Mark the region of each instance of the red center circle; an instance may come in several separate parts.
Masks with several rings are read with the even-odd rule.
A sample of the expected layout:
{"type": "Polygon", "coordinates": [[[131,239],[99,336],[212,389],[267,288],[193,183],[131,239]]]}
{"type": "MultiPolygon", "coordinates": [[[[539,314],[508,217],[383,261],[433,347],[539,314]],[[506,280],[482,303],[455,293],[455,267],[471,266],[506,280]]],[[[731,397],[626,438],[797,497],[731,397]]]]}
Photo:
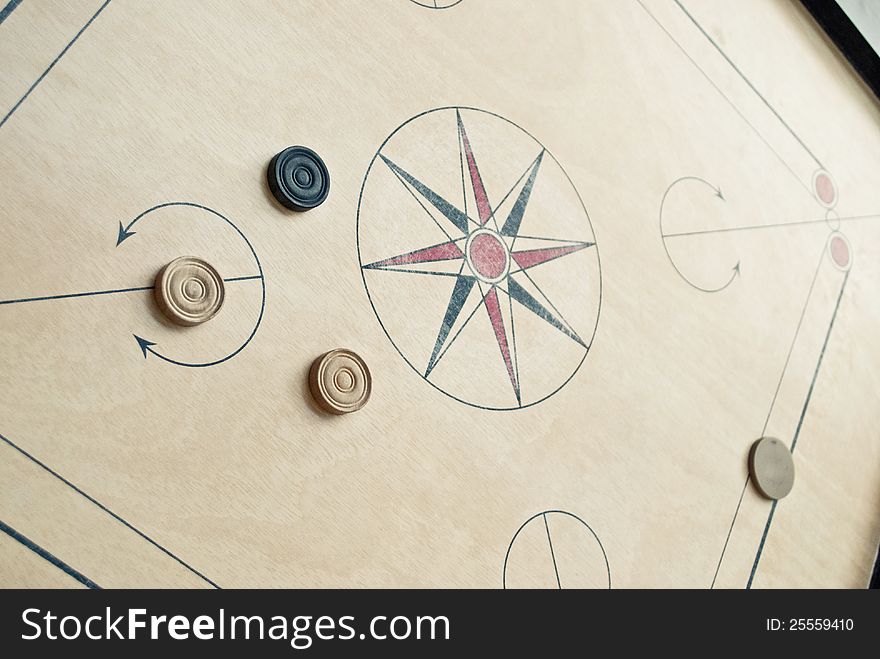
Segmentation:
{"type": "Polygon", "coordinates": [[[842,268],[846,268],[849,264],[850,255],[847,243],[839,236],[835,236],[831,239],[830,250],[832,258],[837,265],[842,268]]]}
{"type": "Polygon", "coordinates": [[[815,183],[815,187],[817,196],[824,204],[829,205],[835,201],[836,193],[833,183],[828,175],[824,173],[821,173],[816,176],[815,183]]]}
{"type": "Polygon", "coordinates": [[[479,275],[489,280],[498,279],[504,272],[506,267],[507,255],[505,247],[498,238],[489,233],[481,233],[473,238],[470,243],[469,252],[470,260],[474,268],[479,275]]]}

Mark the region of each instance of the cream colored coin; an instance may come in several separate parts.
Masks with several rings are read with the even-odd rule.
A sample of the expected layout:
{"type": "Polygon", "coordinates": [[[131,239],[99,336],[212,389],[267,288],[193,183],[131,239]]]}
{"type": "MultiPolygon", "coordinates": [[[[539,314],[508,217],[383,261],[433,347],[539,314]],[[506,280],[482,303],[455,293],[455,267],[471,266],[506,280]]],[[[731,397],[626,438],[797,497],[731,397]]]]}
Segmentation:
{"type": "Polygon", "coordinates": [[[315,400],[322,409],[333,414],[344,414],[360,410],[369,400],[371,390],[371,374],[364,361],[354,352],[344,349],[335,349],[317,358],[310,369],[309,382],[311,391],[315,400]]]}
{"type": "Polygon", "coordinates": [[[756,441],[752,446],[749,456],[749,468],[751,479],[760,493],[768,498],[778,500],[788,495],[793,487],[795,474],[793,458],[790,449],[778,439],[770,437],[765,437],[756,441]]]}
{"type": "Polygon", "coordinates": [[[193,326],[209,321],[220,309],[223,303],[225,293],[223,280],[215,268],[205,261],[195,257],[184,256],[176,259],[168,264],[158,273],[155,283],[155,297],[159,307],[167,318],[178,325],[193,326]]]}

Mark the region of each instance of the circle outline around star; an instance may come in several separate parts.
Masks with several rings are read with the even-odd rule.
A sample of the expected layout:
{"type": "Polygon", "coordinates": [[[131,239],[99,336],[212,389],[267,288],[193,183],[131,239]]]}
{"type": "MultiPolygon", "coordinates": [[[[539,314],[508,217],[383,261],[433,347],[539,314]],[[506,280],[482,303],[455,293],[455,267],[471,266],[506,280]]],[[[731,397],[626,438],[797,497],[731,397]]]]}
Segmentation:
{"type": "Polygon", "coordinates": [[[356,245],[359,267],[364,288],[372,310],[383,332],[391,344],[407,365],[423,380],[436,390],[454,400],[474,408],[492,411],[511,411],[529,408],[547,400],[566,386],[580,370],[590,351],[598,329],[601,311],[603,288],[600,256],[598,246],[598,240],[589,214],[581,196],[569,175],[552,153],[532,134],[513,121],[491,111],[469,106],[448,105],[429,109],[412,116],[396,127],[383,141],[371,159],[364,176],[358,198],[356,221],[356,245]],[[568,376],[553,390],[537,399],[526,403],[502,407],[486,405],[470,401],[447,390],[430,380],[405,354],[393,339],[376,306],[366,278],[366,271],[371,264],[364,264],[361,247],[361,217],[364,192],[374,166],[388,143],[407,125],[427,115],[444,111],[453,111],[458,114],[463,111],[479,113],[501,121],[515,128],[535,143],[541,150],[542,155],[548,157],[559,169],[570,186],[586,219],[589,230],[594,242],[590,246],[595,252],[596,264],[598,272],[598,295],[595,302],[595,320],[591,334],[586,342],[584,354],[568,376]]]}

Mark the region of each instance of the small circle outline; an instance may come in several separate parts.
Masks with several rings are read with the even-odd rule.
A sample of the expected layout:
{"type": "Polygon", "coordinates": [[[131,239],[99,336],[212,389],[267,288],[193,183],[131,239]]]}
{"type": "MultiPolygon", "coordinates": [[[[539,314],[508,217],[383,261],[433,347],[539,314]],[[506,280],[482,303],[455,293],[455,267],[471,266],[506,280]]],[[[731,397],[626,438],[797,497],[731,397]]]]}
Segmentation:
{"type": "Polygon", "coordinates": [[[575,519],[587,528],[597,542],[604,558],[608,579],[608,585],[607,589],[612,589],[612,579],[609,561],[604,547],[600,539],[591,526],[578,516],[568,511],[557,509],[549,509],[537,513],[528,518],[517,530],[511,539],[506,553],[503,567],[502,582],[503,589],[507,589],[506,582],[506,574],[508,561],[510,552],[517,537],[524,528],[535,519],[544,515],[553,514],[563,514],[575,519]]]}

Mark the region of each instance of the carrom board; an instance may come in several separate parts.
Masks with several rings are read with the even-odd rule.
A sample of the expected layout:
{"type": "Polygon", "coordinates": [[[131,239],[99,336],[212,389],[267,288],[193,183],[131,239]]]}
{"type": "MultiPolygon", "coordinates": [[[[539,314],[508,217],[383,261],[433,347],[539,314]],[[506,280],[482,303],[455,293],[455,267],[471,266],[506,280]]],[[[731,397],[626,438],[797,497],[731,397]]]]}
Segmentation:
{"type": "Polygon", "coordinates": [[[801,4],[790,0],[631,0],[287,1],[246,3],[24,0],[9,2],[0,15],[0,521],[0,583],[5,586],[99,587],[695,587],[866,587],[874,563],[880,526],[880,116],[877,101],[801,4]],[[169,323],[155,302],[156,272],[181,255],[203,258],[223,277],[224,303],[214,319],[190,328],[169,323]],[[304,213],[287,210],[270,193],[266,171],[272,156],[291,145],[308,146],[325,161],[332,185],[325,203],[304,213]],[[362,410],[330,415],[313,401],[308,373],[315,358],[338,347],[355,351],[370,369],[372,395],[362,410]],[[791,450],[795,487],[780,501],[763,498],[749,478],[749,447],[760,437],[775,437],[791,450]]]}

